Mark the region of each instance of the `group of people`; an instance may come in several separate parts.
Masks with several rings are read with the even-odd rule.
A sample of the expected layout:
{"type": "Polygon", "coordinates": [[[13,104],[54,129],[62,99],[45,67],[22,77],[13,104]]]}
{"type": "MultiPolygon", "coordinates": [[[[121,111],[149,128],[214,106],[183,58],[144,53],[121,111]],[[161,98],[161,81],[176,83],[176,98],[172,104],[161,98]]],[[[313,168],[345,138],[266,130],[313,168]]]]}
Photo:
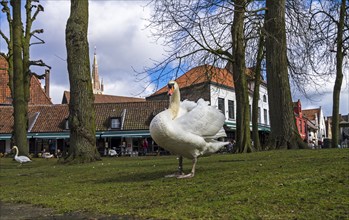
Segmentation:
{"type": "Polygon", "coordinates": [[[51,154],[50,152],[46,151],[46,150],[44,147],[41,153],[41,157],[46,159],[53,158],[53,157],[58,158],[62,157],[62,153],[60,149],[58,149],[54,152],[56,153],[51,154]]]}
{"type": "Polygon", "coordinates": [[[145,138],[141,141],[140,146],[141,148],[139,152],[135,151],[132,151],[132,150],[131,146],[127,146],[126,143],[127,142],[121,142],[123,143],[119,146],[120,152],[117,152],[116,148],[110,149],[109,149],[107,144],[105,147],[105,151],[104,155],[113,156],[122,156],[127,155],[134,156],[136,153],[137,157],[138,155],[142,156],[146,156],[148,152],[149,144],[147,139],[145,138]]]}

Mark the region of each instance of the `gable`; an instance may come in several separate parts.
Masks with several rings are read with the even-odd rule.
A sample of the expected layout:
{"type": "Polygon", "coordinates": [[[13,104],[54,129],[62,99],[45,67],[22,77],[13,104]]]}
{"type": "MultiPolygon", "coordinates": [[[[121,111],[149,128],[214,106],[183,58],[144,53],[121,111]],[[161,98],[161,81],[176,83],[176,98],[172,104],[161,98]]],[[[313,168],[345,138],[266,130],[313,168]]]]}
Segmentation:
{"type": "Polygon", "coordinates": [[[317,109],[310,109],[302,110],[302,112],[304,116],[305,117],[309,120],[314,121],[320,117],[320,110],[319,108],[317,109]]]}
{"type": "MultiPolygon", "coordinates": [[[[232,74],[225,68],[220,68],[209,65],[204,65],[193,68],[178,78],[176,80],[180,88],[190,87],[190,86],[207,83],[206,84],[210,83],[214,83],[232,88],[234,88],[234,84],[232,74]]],[[[165,86],[159,90],[150,96],[154,96],[167,92],[167,86],[165,86]]]]}
{"type": "MultiPolygon", "coordinates": [[[[101,94],[94,94],[94,103],[116,103],[135,102],[144,102],[147,101],[143,98],[139,98],[122,96],[118,96],[101,94]]],[[[68,91],[64,91],[63,97],[62,100],[62,104],[69,104],[70,100],[70,92],[68,91]]]]}
{"type": "MultiPolygon", "coordinates": [[[[12,99],[10,87],[8,85],[9,81],[8,72],[8,64],[5,58],[1,56],[0,57],[0,104],[5,105],[12,105],[12,99]]],[[[34,76],[32,76],[30,80],[30,99],[28,104],[30,105],[45,104],[52,104],[51,99],[50,99],[42,88],[40,80],[38,79],[34,76]]]]}

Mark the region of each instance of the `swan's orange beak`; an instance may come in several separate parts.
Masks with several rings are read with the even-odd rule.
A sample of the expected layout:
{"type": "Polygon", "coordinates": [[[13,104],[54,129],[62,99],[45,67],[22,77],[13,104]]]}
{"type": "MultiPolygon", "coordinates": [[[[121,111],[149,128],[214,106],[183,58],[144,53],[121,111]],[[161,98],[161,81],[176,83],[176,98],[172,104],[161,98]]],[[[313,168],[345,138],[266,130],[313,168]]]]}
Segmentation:
{"type": "Polygon", "coordinates": [[[172,95],[174,91],[174,85],[169,84],[168,87],[168,95],[171,96],[172,96],[172,95]]]}

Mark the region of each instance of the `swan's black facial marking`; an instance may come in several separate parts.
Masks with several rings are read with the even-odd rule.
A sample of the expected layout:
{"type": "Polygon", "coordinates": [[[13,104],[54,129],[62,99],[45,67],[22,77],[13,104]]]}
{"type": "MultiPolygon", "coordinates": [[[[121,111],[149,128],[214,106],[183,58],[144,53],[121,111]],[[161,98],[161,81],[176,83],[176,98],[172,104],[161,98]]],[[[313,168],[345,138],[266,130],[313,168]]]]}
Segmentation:
{"type": "Polygon", "coordinates": [[[168,89],[172,89],[170,88],[174,87],[174,83],[168,83],[167,87],[168,85],[168,89]]]}
{"type": "Polygon", "coordinates": [[[175,84],[171,82],[169,83],[168,83],[167,87],[168,85],[168,95],[171,96],[172,96],[174,90],[174,86],[175,84]]]}

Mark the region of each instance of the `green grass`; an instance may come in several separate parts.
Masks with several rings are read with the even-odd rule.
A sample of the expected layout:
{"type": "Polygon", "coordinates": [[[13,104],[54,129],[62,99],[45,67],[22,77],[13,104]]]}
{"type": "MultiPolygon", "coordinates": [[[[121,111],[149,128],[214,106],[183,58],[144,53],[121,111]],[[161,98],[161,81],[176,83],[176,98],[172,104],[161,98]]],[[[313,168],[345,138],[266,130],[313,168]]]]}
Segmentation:
{"type": "MultiPolygon", "coordinates": [[[[325,150],[302,150],[274,151],[235,155],[230,154],[216,155],[199,159],[196,176],[191,179],[184,179],[164,178],[165,175],[174,172],[177,166],[177,161],[175,156],[120,158],[105,158],[101,161],[89,164],[75,165],[58,165],[54,159],[35,159],[32,163],[21,166],[10,158],[0,158],[0,200],[5,202],[28,203],[53,208],[59,213],[74,211],[85,211],[91,213],[129,215],[144,218],[167,219],[349,219],[349,149],[327,149],[325,150]]],[[[185,171],[191,170],[191,160],[184,160],[185,171]]]]}

